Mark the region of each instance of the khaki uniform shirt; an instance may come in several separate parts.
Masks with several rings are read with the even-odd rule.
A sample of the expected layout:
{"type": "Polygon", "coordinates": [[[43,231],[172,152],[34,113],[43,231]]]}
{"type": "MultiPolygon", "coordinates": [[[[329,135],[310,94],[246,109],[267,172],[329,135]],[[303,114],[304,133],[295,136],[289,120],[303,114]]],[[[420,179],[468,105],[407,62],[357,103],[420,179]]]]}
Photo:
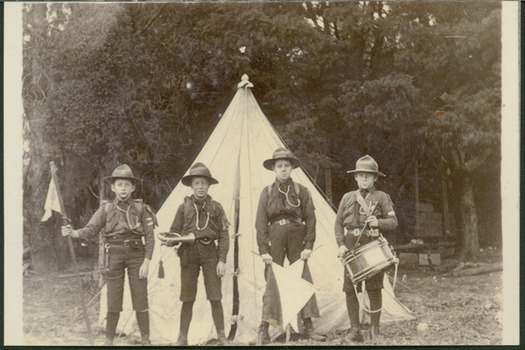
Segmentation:
{"type": "Polygon", "coordinates": [[[140,200],[134,200],[130,198],[125,201],[119,201],[116,197],[112,202],[106,203],[99,207],[84,228],[77,230],[80,237],[85,239],[96,236],[104,228],[104,237],[117,236],[122,237],[122,239],[130,239],[144,237],[145,245],[145,258],[151,259],[154,247],[154,238],[153,234],[154,224],[154,219],[149,215],[144,203],[140,200]],[[142,211],[138,209],[142,207],[142,211]]]}

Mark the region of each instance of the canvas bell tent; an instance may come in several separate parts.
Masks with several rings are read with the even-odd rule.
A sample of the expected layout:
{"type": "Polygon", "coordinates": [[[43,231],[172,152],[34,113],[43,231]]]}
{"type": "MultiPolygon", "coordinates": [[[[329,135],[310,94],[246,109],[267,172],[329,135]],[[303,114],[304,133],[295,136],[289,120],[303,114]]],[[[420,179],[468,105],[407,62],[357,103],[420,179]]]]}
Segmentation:
{"type": "MultiPolygon", "coordinates": [[[[223,206],[230,223],[230,246],[227,263],[227,271],[222,281],[223,304],[227,336],[240,343],[248,343],[254,341],[261,320],[262,298],[265,288],[264,265],[258,253],[255,226],[255,218],[259,197],[262,191],[275,180],[275,173],[263,168],[263,161],[271,157],[274,150],[285,145],[260,108],[251,90],[253,86],[245,75],[238,85],[238,89],[232,101],[193,164],[200,162],[205,164],[219,183],[210,187],[209,194],[223,206]]],[[[338,249],[334,235],[335,211],[300,167],[292,171],[292,179],[308,188],[312,196],[317,220],[314,250],[308,263],[314,281],[315,291],[321,317],[313,320],[314,330],[322,334],[327,334],[350,326],[346,309],[345,297],[342,291],[343,266],[337,256],[338,249]]],[[[176,341],[179,329],[180,300],[180,263],[175,249],[161,246],[157,236],[155,249],[151,263],[148,281],[151,337],[154,344],[166,344],[176,341]],[[165,274],[164,278],[158,278],[159,261],[161,260],[165,274]]],[[[199,280],[197,299],[194,305],[193,317],[188,336],[190,344],[202,344],[216,336],[211,314],[211,304],[207,301],[201,273],[199,280]]],[[[183,202],[183,198],[192,194],[191,189],[179,182],[157,213],[159,225],[155,233],[168,232],[178,207],[183,202]]],[[[394,298],[387,280],[387,284],[383,294],[383,311],[381,321],[387,322],[410,319],[414,316],[394,298]]],[[[119,321],[119,328],[129,334],[135,332],[139,335],[135,322],[135,315],[131,311],[129,289],[126,281],[124,310],[119,321]]],[[[104,322],[106,311],[105,293],[101,293],[100,323],[104,322]]],[[[283,304],[295,297],[283,289],[281,293],[281,300],[283,304]]],[[[279,330],[273,328],[273,334],[279,330]]]]}

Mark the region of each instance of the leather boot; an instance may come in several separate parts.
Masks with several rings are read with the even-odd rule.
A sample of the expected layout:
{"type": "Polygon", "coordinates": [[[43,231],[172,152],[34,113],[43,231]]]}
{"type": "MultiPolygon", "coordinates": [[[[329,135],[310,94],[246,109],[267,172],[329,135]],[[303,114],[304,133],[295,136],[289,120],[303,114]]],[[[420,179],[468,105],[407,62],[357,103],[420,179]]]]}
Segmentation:
{"type": "Polygon", "coordinates": [[[145,311],[141,312],[136,312],[136,315],[137,321],[141,335],[142,343],[142,345],[151,345],[151,342],[149,338],[149,313],[148,311],[145,311]]]}
{"type": "Polygon", "coordinates": [[[350,340],[353,342],[363,342],[363,337],[358,328],[352,328],[350,332],[350,340]]]}
{"type": "Polygon", "coordinates": [[[109,312],[107,313],[106,324],[106,339],[104,345],[109,346],[113,346],[114,339],[117,326],[119,319],[120,313],[116,312],[109,312]]]}
{"type": "Polygon", "coordinates": [[[316,334],[313,328],[312,322],[311,318],[303,318],[304,335],[313,340],[320,341],[324,340],[326,339],[322,336],[318,334],[316,334]]]}
{"type": "Polygon", "coordinates": [[[179,334],[179,335],[178,339],[174,345],[175,346],[188,346],[187,335],[183,334],[179,334]]]}
{"type": "Polygon", "coordinates": [[[217,345],[220,346],[224,346],[228,344],[228,340],[226,339],[224,330],[220,331],[218,331],[217,336],[217,345]]]}
{"type": "Polygon", "coordinates": [[[270,325],[266,322],[262,322],[259,328],[257,341],[257,345],[262,345],[269,344],[271,341],[268,330],[269,326],[270,325]]]}
{"type": "Polygon", "coordinates": [[[370,331],[370,338],[372,339],[376,338],[381,335],[380,330],[380,329],[379,325],[372,325],[370,331]]]}

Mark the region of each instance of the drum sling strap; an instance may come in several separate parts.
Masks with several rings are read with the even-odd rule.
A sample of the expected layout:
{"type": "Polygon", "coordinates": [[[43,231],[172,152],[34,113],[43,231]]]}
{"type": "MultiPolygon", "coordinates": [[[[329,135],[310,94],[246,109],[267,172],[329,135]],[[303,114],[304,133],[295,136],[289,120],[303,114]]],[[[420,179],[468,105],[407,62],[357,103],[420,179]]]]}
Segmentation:
{"type": "MultiPolygon", "coordinates": [[[[356,199],[359,204],[363,209],[364,210],[367,217],[371,216],[378,204],[379,203],[374,203],[370,208],[367,204],[361,193],[358,191],[356,195],[356,199]]],[[[369,223],[365,223],[361,229],[358,238],[355,243],[354,248],[357,247],[361,237],[369,223]]]]}

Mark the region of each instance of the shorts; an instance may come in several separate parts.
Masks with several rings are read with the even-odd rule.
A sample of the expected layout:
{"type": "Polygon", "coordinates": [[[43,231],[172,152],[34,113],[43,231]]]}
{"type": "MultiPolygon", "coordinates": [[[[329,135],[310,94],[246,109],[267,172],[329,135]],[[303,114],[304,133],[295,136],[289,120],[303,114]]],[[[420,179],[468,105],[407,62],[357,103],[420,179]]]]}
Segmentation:
{"type": "Polygon", "coordinates": [[[207,298],[209,301],[217,301],[222,299],[221,284],[221,278],[217,276],[216,268],[219,261],[218,250],[214,240],[209,244],[205,244],[198,242],[191,245],[182,245],[179,249],[179,253],[181,265],[181,289],[180,300],[183,302],[191,302],[195,301],[197,290],[197,284],[200,271],[202,269],[207,298]]]}
{"type": "Polygon", "coordinates": [[[107,298],[108,312],[121,312],[122,310],[125,270],[127,270],[133,308],[136,312],[148,311],[147,282],[147,278],[139,279],[139,272],[140,267],[144,261],[144,248],[141,244],[137,249],[130,246],[125,246],[121,244],[115,245],[111,244],[109,250],[109,263],[108,270],[105,275],[107,286],[107,298]]]}

